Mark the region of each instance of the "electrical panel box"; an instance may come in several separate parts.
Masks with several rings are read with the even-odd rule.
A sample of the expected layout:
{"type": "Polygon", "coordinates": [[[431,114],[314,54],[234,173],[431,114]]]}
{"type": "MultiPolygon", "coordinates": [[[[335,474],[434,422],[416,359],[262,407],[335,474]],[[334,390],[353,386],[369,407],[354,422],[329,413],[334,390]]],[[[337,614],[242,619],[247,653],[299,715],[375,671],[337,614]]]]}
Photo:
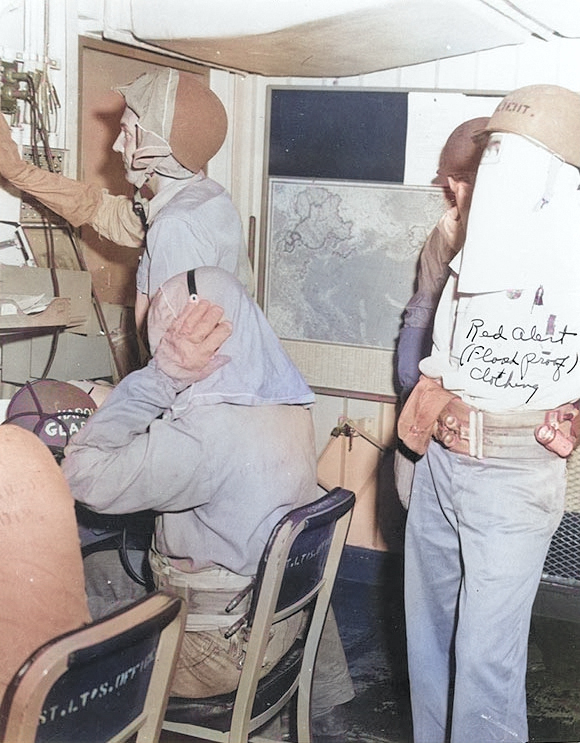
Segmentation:
{"type": "MultiPolygon", "coordinates": [[[[45,223],[48,219],[51,223],[62,224],[64,220],[56,215],[33,198],[22,192],[20,215],[20,222],[24,225],[45,223]]],[[[41,149],[35,154],[31,146],[25,145],[22,151],[22,159],[29,163],[35,164],[44,169],[49,170],[46,156],[41,149]]],[[[61,149],[53,149],[51,150],[53,171],[61,175],[64,169],[65,151],[61,149]]]]}
{"type": "Polygon", "coordinates": [[[18,63],[12,62],[0,61],[0,108],[2,113],[13,115],[17,110],[17,104],[19,96],[20,86],[20,82],[16,77],[18,70],[18,63]]]}

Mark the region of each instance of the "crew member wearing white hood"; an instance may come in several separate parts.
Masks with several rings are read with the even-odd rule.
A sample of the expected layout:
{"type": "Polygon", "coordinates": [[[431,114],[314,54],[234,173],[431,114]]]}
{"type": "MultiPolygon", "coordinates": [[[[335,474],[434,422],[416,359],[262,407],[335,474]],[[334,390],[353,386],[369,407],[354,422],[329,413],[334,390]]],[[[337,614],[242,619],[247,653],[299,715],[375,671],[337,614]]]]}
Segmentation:
{"type": "MultiPolygon", "coordinates": [[[[0,612],[0,700],[14,674],[29,655],[46,642],[63,633],[77,628],[91,621],[87,599],[74,501],[66,480],[52,453],[36,434],[17,425],[5,423],[0,428],[0,554],[2,569],[2,600],[0,612]]],[[[167,332],[167,336],[160,346],[155,364],[161,379],[170,380],[165,374],[170,373],[181,379],[198,380],[215,370],[225,360],[214,355],[231,331],[229,323],[221,321],[223,310],[206,301],[188,306],[167,332]]]]}
{"type": "MultiPolygon", "coordinates": [[[[159,585],[181,586],[193,599],[187,632],[173,690],[177,695],[195,697],[227,692],[236,687],[240,671],[238,662],[244,645],[223,638],[218,627],[232,625],[232,615],[223,611],[229,599],[214,605],[211,590],[219,588],[234,596],[250,582],[272,528],[286,512],[317,497],[316,462],[311,411],[314,396],[256,304],[233,275],[216,267],[202,267],[176,276],[163,284],[154,298],[148,314],[148,330],[153,359],[146,367],[125,377],[66,448],[62,467],[75,498],[101,513],[117,514],[152,509],[158,512],[152,567],[159,585]],[[191,294],[220,306],[233,331],[200,379],[164,361],[166,348],[175,356],[176,346],[165,331],[191,301],[191,294]],[[208,614],[212,629],[207,631],[208,614]]],[[[313,691],[313,715],[326,711],[354,696],[336,626],[333,622],[331,673],[322,674],[313,691]]],[[[269,659],[273,662],[289,647],[299,627],[291,625],[271,639],[269,659]]]]}
{"type": "Polygon", "coordinates": [[[550,540],[560,521],[564,506],[566,457],[576,442],[580,375],[580,95],[557,86],[545,85],[518,89],[501,101],[487,126],[488,140],[477,174],[464,247],[450,264],[451,274],[437,309],[431,355],[420,363],[422,376],[400,415],[398,433],[407,446],[424,457],[416,465],[406,531],[405,594],[414,734],[416,743],[528,741],[525,687],[528,634],[532,607],[550,540]]]}
{"type": "Polygon", "coordinates": [[[123,156],[127,181],[137,188],[134,201],[124,196],[114,196],[94,184],[76,181],[36,167],[22,160],[4,117],[0,117],[0,174],[17,188],[30,194],[75,226],[89,224],[101,235],[120,245],[145,249],[138,273],[135,314],[138,328],[142,326],[149,301],[163,281],[180,272],[203,265],[215,265],[232,272],[252,291],[253,283],[240,217],[229,196],[223,187],[205,175],[203,168],[222,146],[227,132],[227,116],[220,99],[193,74],[164,67],[157,71],[143,74],[130,84],[118,89],[127,104],[121,122],[121,132],[112,148],[123,156]],[[145,186],[153,198],[147,200],[145,186]]]}

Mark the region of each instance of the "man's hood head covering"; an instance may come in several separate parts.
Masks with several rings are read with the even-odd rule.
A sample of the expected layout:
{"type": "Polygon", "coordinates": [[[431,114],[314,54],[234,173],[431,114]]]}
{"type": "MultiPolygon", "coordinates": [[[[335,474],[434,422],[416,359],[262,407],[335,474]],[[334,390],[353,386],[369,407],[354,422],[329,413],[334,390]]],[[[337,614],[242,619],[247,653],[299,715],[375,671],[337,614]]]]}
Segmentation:
{"type": "MultiPolygon", "coordinates": [[[[219,351],[231,360],[205,379],[196,383],[179,395],[173,412],[181,413],[191,406],[226,403],[252,406],[282,404],[310,404],[314,402],[314,395],[298,370],[287,355],[276,335],[259,307],[233,275],[217,267],[199,267],[193,272],[197,298],[210,300],[224,309],[224,319],[231,321],[233,328],[232,334],[219,351]]],[[[149,348],[154,352],[164,332],[191,299],[191,272],[184,272],[170,279],[161,286],[153,298],[148,315],[149,348]]]]}
{"type": "Polygon", "coordinates": [[[141,75],[131,84],[117,88],[124,98],[126,104],[139,118],[137,129],[137,149],[133,158],[133,168],[138,169],[149,169],[171,177],[182,178],[199,171],[221,148],[227,132],[227,115],[219,98],[193,74],[168,68],[164,68],[158,71],[141,75]]]}

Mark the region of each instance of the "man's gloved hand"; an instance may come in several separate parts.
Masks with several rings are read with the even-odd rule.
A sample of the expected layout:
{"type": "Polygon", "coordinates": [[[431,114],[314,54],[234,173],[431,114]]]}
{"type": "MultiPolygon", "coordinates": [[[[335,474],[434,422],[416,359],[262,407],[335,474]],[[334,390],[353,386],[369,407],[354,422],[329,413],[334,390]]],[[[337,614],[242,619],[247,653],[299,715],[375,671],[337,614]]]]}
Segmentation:
{"type": "Polygon", "coordinates": [[[576,403],[568,403],[546,413],[544,423],[536,427],[535,432],[536,440],[546,448],[564,459],[569,456],[578,443],[578,438],[580,419],[579,410],[576,403]]]}
{"type": "Polygon", "coordinates": [[[223,309],[207,300],[199,300],[190,300],[178,317],[173,321],[162,337],[153,357],[153,363],[162,371],[184,388],[207,377],[216,370],[230,361],[230,357],[216,354],[218,350],[231,334],[232,326],[230,322],[222,319],[223,309]]]}
{"type": "Polygon", "coordinates": [[[4,116],[0,116],[0,174],[9,181],[12,182],[12,178],[17,178],[20,173],[25,170],[26,165],[19,155],[18,149],[16,144],[12,138],[10,128],[4,116]]]}
{"type": "Polygon", "coordinates": [[[103,199],[104,193],[100,187],[89,184],[85,184],[39,168],[22,160],[17,147],[11,136],[10,128],[4,116],[0,114],[0,174],[14,186],[36,198],[46,206],[64,218],[75,227],[92,222],[103,199]]]}
{"type": "Polygon", "coordinates": [[[465,230],[457,206],[453,206],[446,211],[439,220],[439,227],[448,242],[452,247],[455,255],[463,244],[465,237],[465,230]]]}

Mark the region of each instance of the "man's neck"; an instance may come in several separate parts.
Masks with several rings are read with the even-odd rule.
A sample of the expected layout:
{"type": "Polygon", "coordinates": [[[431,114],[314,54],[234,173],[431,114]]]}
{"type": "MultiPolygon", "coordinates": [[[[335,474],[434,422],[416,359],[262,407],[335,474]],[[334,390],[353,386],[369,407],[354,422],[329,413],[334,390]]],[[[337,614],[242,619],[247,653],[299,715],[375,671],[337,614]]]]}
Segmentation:
{"type": "Polygon", "coordinates": [[[155,172],[147,181],[147,186],[153,195],[159,194],[162,190],[175,183],[175,179],[170,177],[161,175],[155,172]]]}
{"type": "Polygon", "coordinates": [[[181,191],[193,182],[204,178],[204,176],[201,170],[197,174],[192,174],[190,178],[181,179],[161,176],[157,174],[154,182],[151,178],[135,197],[134,201],[146,201],[145,212],[148,225],[151,225],[157,213],[181,191]]]}

